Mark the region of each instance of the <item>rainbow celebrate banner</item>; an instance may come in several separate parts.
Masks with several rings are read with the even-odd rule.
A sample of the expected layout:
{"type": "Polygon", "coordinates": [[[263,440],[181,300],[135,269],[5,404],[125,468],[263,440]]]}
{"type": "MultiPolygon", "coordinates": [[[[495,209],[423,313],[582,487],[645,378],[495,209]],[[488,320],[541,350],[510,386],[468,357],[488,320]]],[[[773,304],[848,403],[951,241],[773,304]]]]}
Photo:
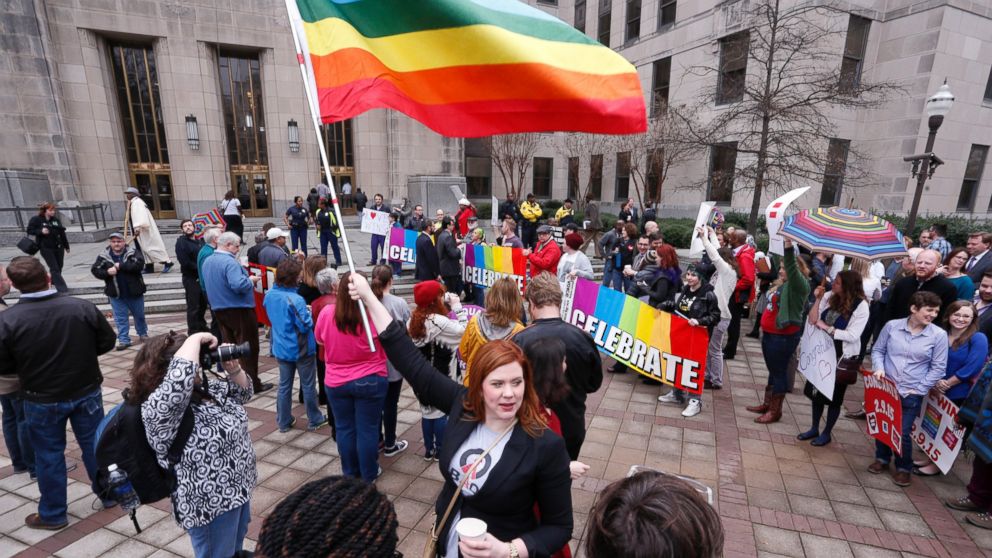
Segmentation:
{"type": "Polygon", "coordinates": [[[506,247],[478,245],[465,245],[463,273],[463,281],[483,287],[490,287],[499,279],[503,277],[509,277],[517,282],[519,287],[523,289],[526,283],[527,260],[522,249],[506,247]]]}
{"type": "Polygon", "coordinates": [[[387,257],[390,261],[414,264],[416,261],[416,243],[417,237],[420,233],[416,231],[405,229],[398,227],[392,227],[390,230],[387,257]]]}
{"type": "Polygon", "coordinates": [[[706,328],[689,325],[688,321],[678,316],[657,310],[634,298],[591,281],[572,278],[566,285],[562,306],[563,319],[589,333],[600,351],[640,373],[685,391],[697,394],[702,392],[709,338],[706,328]]]}

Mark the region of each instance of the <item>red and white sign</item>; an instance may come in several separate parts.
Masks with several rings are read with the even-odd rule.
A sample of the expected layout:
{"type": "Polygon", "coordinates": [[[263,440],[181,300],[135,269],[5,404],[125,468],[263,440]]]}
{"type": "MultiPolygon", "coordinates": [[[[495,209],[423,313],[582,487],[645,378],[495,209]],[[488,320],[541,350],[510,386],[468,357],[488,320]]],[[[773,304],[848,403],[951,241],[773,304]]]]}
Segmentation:
{"type": "Polygon", "coordinates": [[[362,213],[361,222],[361,232],[374,234],[384,236],[388,234],[390,225],[389,220],[389,211],[376,211],[365,208],[362,213]]]}
{"type": "Polygon", "coordinates": [[[938,467],[944,474],[948,474],[964,443],[965,429],[957,426],[955,422],[959,408],[945,396],[932,390],[923,401],[921,412],[914,422],[912,433],[912,439],[921,449],[938,467]]]}
{"type": "Polygon", "coordinates": [[[887,378],[877,379],[870,373],[864,372],[864,380],[865,388],[864,392],[868,434],[891,448],[897,455],[902,456],[901,435],[902,415],[901,400],[894,382],[887,378]]]}

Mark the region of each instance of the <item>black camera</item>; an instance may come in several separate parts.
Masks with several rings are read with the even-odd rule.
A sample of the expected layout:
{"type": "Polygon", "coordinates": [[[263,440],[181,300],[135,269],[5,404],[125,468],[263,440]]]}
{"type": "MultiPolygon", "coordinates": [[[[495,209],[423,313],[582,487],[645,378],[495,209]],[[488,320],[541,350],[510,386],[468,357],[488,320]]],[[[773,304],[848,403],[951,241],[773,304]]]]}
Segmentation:
{"type": "Polygon", "coordinates": [[[222,362],[248,357],[251,355],[251,349],[248,342],[232,345],[222,345],[213,350],[200,351],[200,365],[203,370],[210,370],[216,365],[222,362]]]}

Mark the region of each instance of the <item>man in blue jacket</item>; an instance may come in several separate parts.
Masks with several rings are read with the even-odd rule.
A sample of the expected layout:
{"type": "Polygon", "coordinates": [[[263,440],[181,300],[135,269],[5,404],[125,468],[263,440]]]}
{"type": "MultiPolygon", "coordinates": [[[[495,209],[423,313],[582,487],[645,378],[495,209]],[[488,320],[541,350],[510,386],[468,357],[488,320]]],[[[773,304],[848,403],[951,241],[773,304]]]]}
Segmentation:
{"type": "Polygon", "coordinates": [[[292,415],[292,390],[295,373],[299,374],[306,409],[309,421],[308,431],[315,431],[328,422],[321,412],[315,387],[316,369],[316,344],[313,332],[314,323],[310,312],[303,298],[297,292],[302,265],[294,258],[288,258],[279,263],[276,272],[275,286],[266,293],[263,303],[272,327],[272,350],[278,362],[280,374],[277,396],[277,424],[281,433],[290,430],[296,422],[296,417],[292,415]]]}
{"type": "Polygon", "coordinates": [[[251,349],[250,357],[241,359],[241,365],[252,380],[255,394],[261,393],[274,387],[271,383],[261,383],[258,373],[259,339],[253,292],[254,286],[261,278],[257,276],[250,276],[238,260],[241,239],[234,232],[225,232],[218,237],[216,251],[203,262],[202,282],[206,290],[212,312],[220,326],[224,343],[238,343],[248,342],[251,349]]]}

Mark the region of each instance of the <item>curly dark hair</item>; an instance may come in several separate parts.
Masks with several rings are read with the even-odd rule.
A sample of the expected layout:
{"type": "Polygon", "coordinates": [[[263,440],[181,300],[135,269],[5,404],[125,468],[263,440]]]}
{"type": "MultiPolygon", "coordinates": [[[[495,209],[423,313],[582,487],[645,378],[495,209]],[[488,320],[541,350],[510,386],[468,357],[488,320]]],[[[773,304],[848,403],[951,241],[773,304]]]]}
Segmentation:
{"type": "Polygon", "coordinates": [[[167,371],[169,363],[186,339],[185,335],[170,331],[169,333],[152,337],[144,342],[135,359],[130,374],[130,386],[123,395],[129,404],[140,405],[159,387],[167,371]]]}
{"type": "Polygon", "coordinates": [[[354,478],[341,476],[332,476],[307,483],[281,501],[263,522],[256,551],[268,558],[301,558],[318,557],[355,558],[363,557],[378,558],[393,558],[398,540],[397,531],[398,523],[393,505],[375,486],[354,478]]]}

